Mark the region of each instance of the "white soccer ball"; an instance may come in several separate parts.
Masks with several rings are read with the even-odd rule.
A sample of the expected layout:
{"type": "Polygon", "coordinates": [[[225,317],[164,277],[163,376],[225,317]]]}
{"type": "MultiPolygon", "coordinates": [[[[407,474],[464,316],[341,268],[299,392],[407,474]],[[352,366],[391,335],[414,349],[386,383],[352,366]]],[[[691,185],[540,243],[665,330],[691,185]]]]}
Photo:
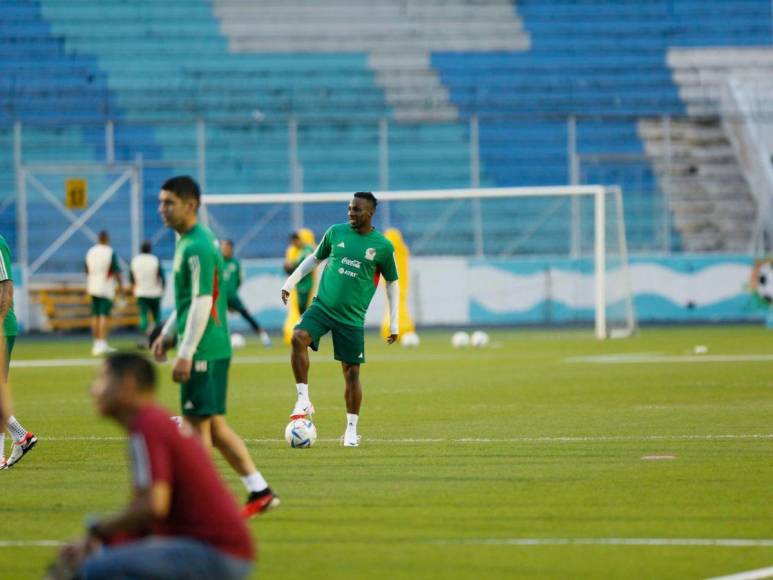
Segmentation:
{"type": "Polygon", "coordinates": [[[232,333],[230,338],[231,342],[232,349],[240,349],[246,347],[246,339],[242,334],[238,333],[232,333]]]}
{"type": "Polygon", "coordinates": [[[756,280],[753,280],[753,287],[760,298],[768,303],[773,302],[773,265],[767,261],[760,266],[756,273],[756,280]]]}
{"type": "Polygon", "coordinates": [[[473,347],[480,348],[484,348],[488,346],[490,342],[488,334],[482,331],[474,331],[471,336],[470,342],[473,347]]]}
{"type": "Polygon", "coordinates": [[[470,337],[467,333],[462,331],[458,331],[452,335],[451,341],[453,348],[464,348],[469,346],[470,342],[470,337]]]}
{"type": "Polygon", "coordinates": [[[314,423],[308,419],[296,419],[290,421],[285,430],[285,438],[289,445],[294,448],[307,448],[312,446],[315,442],[317,438],[317,432],[314,423]]]}
{"type": "Polygon", "coordinates": [[[400,340],[401,346],[408,348],[415,348],[419,346],[420,342],[419,336],[414,332],[409,332],[402,336],[400,340]]]}

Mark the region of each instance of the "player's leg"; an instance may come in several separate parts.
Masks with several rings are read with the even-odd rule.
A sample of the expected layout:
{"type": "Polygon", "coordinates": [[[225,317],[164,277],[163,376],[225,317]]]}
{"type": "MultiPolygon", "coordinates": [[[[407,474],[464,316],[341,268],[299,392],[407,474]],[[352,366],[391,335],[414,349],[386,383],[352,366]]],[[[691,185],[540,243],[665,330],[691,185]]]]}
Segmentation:
{"type": "Polygon", "coordinates": [[[360,364],[352,364],[342,363],[342,367],[345,383],[345,395],[347,424],[345,433],[343,437],[343,445],[348,446],[355,447],[359,445],[360,437],[357,432],[360,410],[362,399],[362,386],[360,380],[360,364]]]}
{"type": "Polygon", "coordinates": [[[291,364],[296,384],[297,399],[293,409],[290,415],[291,419],[296,419],[306,417],[311,418],[314,412],[314,407],[310,400],[308,382],[308,377],[310,365],[308,350],[309,346],[314,347],[315,342],[309,331],[297,327],[293,332],[291,343],[292,345],[291,364]]]}
{"type": "Polygon", "coordinates": [[[184,419],[198,436],[206,450],[211,453],[213,445],[212,431],[211,427],[212,421],[212,416],[200,416],[184,415],[184,419]]]}
{"type": "Polygon", "coordinates": [[[153,298],[149,300],[149,310],[152,317],[152,325],[150,328],[149,332],[157,326],[158,326],[161,320],[161,298],[153,298]]]}
{"type": "Polygon", "coordinates": [[[91,327],[93,343],[92,350],[92,355],[95,356],[99,355],[101,350],[100,325],[100,318],[99,313],[100,309],[99,302],[99,298],[91,295],[91,327]]]}
{"type": "Polygon", "coordinates": [[[251,314],[241,300],[237,297],[228,300],[228,308],[231,309],[239,313],[242,317],[250,326],[256,334],[258,334],[262,343],[266,347],[271,346],[271,340],[267,332],[261,328],[259,323],[251,314]]]}
{"type": "Polygon", "coordinates": [[[149,299],[141,297],[137,299],[137,304],[139,312],[139,329],[142,334],[146,336],[149,324],[149,314],[150,308],[149,299]]]}
{"type": "MultiPolygon", "coordinates": [[[[30,451],[34,448],[38,440],[36,436],[31,432],[27,431],[16,418],[13,414],[9,419],[7,426],[8,430],[12,437],[13,441],[11,453],[6,464],[7,467],[11,467],[17,463],[30,451]]],[[[8,377],[9,367],[15,340],[15,336],[5,336],[6,347],[5,368],[5,377],[8,377]]]]}
{"type": "Polygon", "coordinates": [[[335,359],[341,362],[345,382],[346,422],[346,429],[342,441],[344,446],[355,447],[359,445],[360,438],[357,432],[362,396],[362,386],[360,380],[360,364],[365,362],[364,335],[364,329],[360,327],[352,327],[338,324],[333,327],[332,331],[335,359]]]}

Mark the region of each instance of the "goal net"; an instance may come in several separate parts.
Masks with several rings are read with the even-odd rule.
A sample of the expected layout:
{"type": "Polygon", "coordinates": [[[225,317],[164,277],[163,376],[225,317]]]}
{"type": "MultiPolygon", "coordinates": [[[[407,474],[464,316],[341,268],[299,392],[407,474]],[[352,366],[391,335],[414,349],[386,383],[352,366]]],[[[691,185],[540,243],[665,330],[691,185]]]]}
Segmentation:
{"type": "MultiPolygon", "coordinates": [[[[629,275],[622,194],[619,188],[598,186],[563,186],[557,187],[501,188],[374,192],[379,201],[373,224],[381,231],[397,227],[410,251],[410,305],[417,325],[448,326],[525,325],[592,325],[598,338],[625,336],[634,332],[636,325],[629,275]]],[[[262,194],[205,194],[203,216],[219,237],[233,239],[238,257],[249,259],[269,259],[284,255],[290,233],[306,227],[314,233],[317,243],[330,225],[346,222],[350,193],[262,194]]]]}

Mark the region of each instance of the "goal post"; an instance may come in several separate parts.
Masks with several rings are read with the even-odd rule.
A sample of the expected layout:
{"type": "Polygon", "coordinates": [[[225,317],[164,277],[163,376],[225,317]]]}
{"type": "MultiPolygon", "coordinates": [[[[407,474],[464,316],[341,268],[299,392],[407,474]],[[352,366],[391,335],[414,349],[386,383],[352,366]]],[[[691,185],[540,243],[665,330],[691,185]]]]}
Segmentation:
{"type": "MultiPolygon", "coordinates": [[[[395,191],[373,192],[380,203],[373,223],[380,229],[396,226],[403,233],[413,258],[466,258],[475,266],[483,262],[514,271],[491,275],[495,281],[505,281],[496,288],[499,301],[514,306],[522,297],[524,304],[551,311],[550,320],[559,323],[580,321],[565,312],[571,306],[591,310],[596,337],[600,339],[631,335],[636,327],[627,252],[622,193],[619,187],[586,186],[526,187],[395,191]],[[514,259],[526,260],[523,272],[506,261],[514,259]],[[534,284],[547,287],[540,303],[534,284]],[[573,288],[561,287],[567,279],[573,288]],[[536,261],[544,271],[536,273],[536,261]],[[508,287],[507,279],[515,281],[508,287]]],[[[203,217],[219,236],[232,238],[241,257],[261,258],[282,255],[289,232],[308,226],[320,237],[330,225],[346,221],[346,204],[352,197],[352,192],[209,194],[203,196],[203,217]]],[[[487,303],[486,307],[501,311],[506,307],[487,303]]],[[[485,296],[487,288],[477,288],[477,296],[485,296]]],[[[421,270],[419,276],[433,275],[421,270]]]]}

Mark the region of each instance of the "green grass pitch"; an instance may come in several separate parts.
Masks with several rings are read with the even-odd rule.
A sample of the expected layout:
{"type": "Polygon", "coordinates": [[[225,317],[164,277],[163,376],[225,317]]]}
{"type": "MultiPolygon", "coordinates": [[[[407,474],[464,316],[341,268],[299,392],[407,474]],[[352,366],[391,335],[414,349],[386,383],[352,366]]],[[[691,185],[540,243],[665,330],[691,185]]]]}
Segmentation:
{"type": "MultiPolygon", "coordinates": [[[[261,550],[257,579],[281,579],[297,573],[319,579],[467,578],[702,578],[773,566],[773,359],[770,355],[773,333],[751,327],[685,327],[670,329],[646,329],[632,339],[595,342],[590,331],[493,331],[489,349],[452,350],[448,332],[426,332],[417,351],[384,344],[373,334],[367,340],[369,362],[361,369],[365,395],[360,425],[363,442],[358,450],[338,446],[345,420],[340,366],[332,361],[330,340],[312,360],[310,387],[320,439],[312,450],[291,450],[281,438],[295,397],[287,349],[282,344],[264,350],[253,341],[237,354],[231,373],[229,419],[248,443],[258,466],[284,501],[280,509],[250,524],[261,550]],[[691,540],[753,540],[746,545],[687,545],[691,540]],[[708,354],[692,354],[698,344],[708,346],[708,354]],[[649,461],[646,456],[674,457],[649,461]]],[[[34,542],[66,540],[80,534],[87,513],[107,513],[124,504],[128,491],[125,444],[113,423],[95,416],[86,392],[94,366],[14,367],[11,374],[17,416],[41,438],[38,447],[15,468],[0,473],[0,578],[39,578],[56,550],[34,542]]],[[[44,341],[19,338],[13,360],[89,358],[86,339],[44,341]]],[[[160,399],[177,410],[176,390],[165,365],[160,399]]],[[[241,502],[244,492],[239,481],[218,458],[219,467],[241,502]]]]}

